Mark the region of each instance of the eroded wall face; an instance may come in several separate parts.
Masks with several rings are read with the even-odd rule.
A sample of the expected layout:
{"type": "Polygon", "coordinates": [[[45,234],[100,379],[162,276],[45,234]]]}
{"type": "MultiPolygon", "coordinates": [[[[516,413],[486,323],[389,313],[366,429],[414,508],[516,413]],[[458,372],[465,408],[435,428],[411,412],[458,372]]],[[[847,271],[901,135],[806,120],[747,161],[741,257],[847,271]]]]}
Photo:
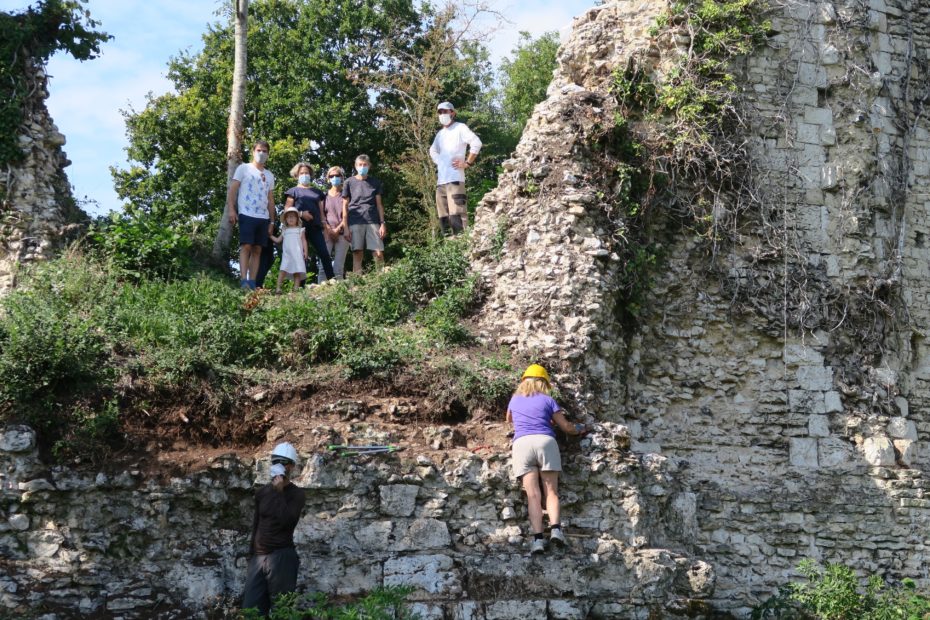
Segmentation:
{"type": "Polygon", "coordinates": [[[849,563],[862,570],[912,577],[927,585],[925,534],[930,513],[926,499],[927,365],[922,333],[930,319],[927,297],[927,211],[930,206],[930,122],[925,115],[930,62],[930,4],[875,1],[868,3],[790,3],[775,19],[769,45],[747,62],[745,87],[753,114],[750,130],[764,210],[747,236],[726,255],[724,267],[709,277],[693,267],[704,259],[680,242],[655,293],[657,302],[635,339],[627,412],[641,447],[689,462],[683,476],[699,499],[692,549],[713,560],[719,576],[715,597],[722,607],[764,596],[805,557],[849,563]]]}
{"type": "Polygon", "coordinates": [[[787,579],[802,558],[847,562],[862,570],[915,579],[928,586],[926,534],[930,514],[926,480],[930,365],[924,331],[930,320],[927,244],[930,202],[930,3],[875,0],[859,3],[777,2],[767,43],[739,67],[754,191],[752,205],[736,219],[731,236],[710,251],[708,244],[684,232],[668,242],[647,302],[635,326],[624,326],[614,318],[619,267],[605,240],[612,229],[596,186],[585,184],[592,162],[593,125],[611,123],[610,69],[625,66],[630,57],[659,72],[670,51],[650,46],[641,22],[656,5],[610,4],[576,27],[575,37],[563,48],[549,100],[540,105],[506,174],[478,222],[478,261],[491,283],[488,331],[557,367],[560,385],[573,391],[593,416],[628,423],[636,451],[662,454],[679,463],[679,480],[694,497],[695,512],[681,541],[686,550],[714,564],[718,577],[713,600],[718,607],[743,613],[787,579]],[[496,260],[489,242],[502,220],[514,234],[496,260]],[[526,196],[527,182],[543,187],[545,166],[559,175],[535,197],[526,196]]]}
{"type": "Polygon", "coordinates": [[[47,77],[42,67],[29,66],[27,82],[31,91],[24,104],[25,120],[18,133],[18,143],[24,154],[23,160],[0,170],[0,294],[15,285],[17,271],[25,264],[53,256],[55,251],[78,234],[87,216],[75,204],[64,169],[70,164],[61,148],[66,141],[51,118],[45,105],[47,97],[47,77]]]}
{"type": "MultiPolygon", "coordinates": [[[[411,609],[426,620],[578,619],[591,616],[645,619],[654,611],[691,608],[712,593],[715,574],[707,563],[654,544],[654,538],[671,539],[693,512],[693,499],[674,484],[674,467],[663,457],[630,455],[626,430],[615,425],[586,443],[563,448],[563,507],[569,538],[568,549],[531,557],[525,502],[519,482],[513,479],[505,450],[467,448],[451,443],[452,429],[436,429],[431,437],[435,449],[366,456],[342,457],[311,444],[297,444],[301,459],[294,482],[307,490],[307,502],[294,536],[301,562],[297,589],[336,597],[359,596],[383,586],[410,586],[411,609]],[[664,522],[669,511],[682,515],[678,522],[664,522]]],[[[170,477],[132,468],[105,471],[46,466],[37,455],[35,433],[25,426],[0,427],[0,612],[16,618],[51,612],[58,618],[178,618],[235,617],[241,600],[249,551],[255,490],[270,478],[267,451],[251,459],[226,455],[207,460],[201,469],[170,477]]],[[[319,437],[337,437],[337,429],[319,425],[319,437]]],[[[346,440],[361,446],[375,438],[355,436],[346,440]]]]}

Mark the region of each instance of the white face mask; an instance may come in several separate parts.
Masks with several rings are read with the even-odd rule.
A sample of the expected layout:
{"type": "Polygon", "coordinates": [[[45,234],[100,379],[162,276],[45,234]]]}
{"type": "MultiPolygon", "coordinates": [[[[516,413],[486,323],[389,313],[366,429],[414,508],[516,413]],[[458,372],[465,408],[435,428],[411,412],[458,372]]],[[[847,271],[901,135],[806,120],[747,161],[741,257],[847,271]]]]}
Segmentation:
{"type": "Polygon", "coordinates": [[[262,164],[266,163],[268,159],[268,153],[263,151],[256,151],[254,159],[256,163],[262,164]]]}
{"type": "Polygon", "coordinates": [[[438,119],[439,117],[439,121],[443,126],[447,126],[452,123],[452,118],[451,114],[439,114],[438,119]]]}

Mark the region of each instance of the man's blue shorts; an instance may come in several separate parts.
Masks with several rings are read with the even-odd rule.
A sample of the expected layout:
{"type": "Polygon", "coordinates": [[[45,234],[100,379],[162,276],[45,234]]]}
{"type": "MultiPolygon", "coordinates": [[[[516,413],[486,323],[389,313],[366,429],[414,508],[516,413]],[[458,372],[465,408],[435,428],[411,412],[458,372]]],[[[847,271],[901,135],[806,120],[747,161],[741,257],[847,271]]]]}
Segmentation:
{"type": "Polygon", "coordinates": [[[252,245],[263,246],[267,243],[269,236],[268,230],[269,220],[252,217],[244,215],[239,215],[238,219],[239,229],[239,244],[243,245],[247,244],[252,245]]]}

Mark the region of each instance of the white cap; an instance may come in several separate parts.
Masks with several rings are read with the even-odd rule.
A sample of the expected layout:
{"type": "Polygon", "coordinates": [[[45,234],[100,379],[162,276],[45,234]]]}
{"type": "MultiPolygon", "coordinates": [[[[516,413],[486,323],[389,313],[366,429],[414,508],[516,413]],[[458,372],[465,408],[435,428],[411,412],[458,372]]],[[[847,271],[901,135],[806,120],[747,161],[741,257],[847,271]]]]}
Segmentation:
{"type": "Polygon", "coordinates": [[[454,111],[455,109],[452,103],[447,101],[446,101],[439,104],[437,109],[440,110],[447,110],[454,111]]]}
{"type": "Polygon", "coordinates": [[[278,476],[286,476],[286,471],[284,466],[280,464],[273,464],[270,469],[270,477],[273,479],[278,476]]]}

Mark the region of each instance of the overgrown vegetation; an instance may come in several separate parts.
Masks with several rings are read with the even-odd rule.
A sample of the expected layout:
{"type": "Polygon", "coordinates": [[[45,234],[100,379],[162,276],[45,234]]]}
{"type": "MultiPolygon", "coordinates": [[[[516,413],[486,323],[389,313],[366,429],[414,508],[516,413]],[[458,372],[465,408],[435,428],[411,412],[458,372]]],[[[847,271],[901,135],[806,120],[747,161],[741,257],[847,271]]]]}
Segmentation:
{"type": "MultiPolygon", "coordinates": [[[[312,365],[335,364],[348,379],[377,375],[399,365],[427,363],[432,357],[443,358],[449,347],[471,343],[471,335],[462,322],[477,302],[481,288],[469,271],[464,239],[410,250],[404,258],[382,272],[283,297],[259,294],[246,297],[224,277],[203,273],[189,279],[167,280],[143,273],[127,279],[122,269],[78,254],[37,266],[15,292],[0,300],[0,414],[5,420],[21,419],[37,427],[48,441],[56,441],[61,455],[84,451],[89,445],[116,440],[117,412],[146,400],[196,401],[198,415],[228,415],[232,391],[264,373],[304,373],[312,365]]],[[[470,392],[471,403],[502,397],[497,387],[482,388],[484,372],[464,366],[453,377],[470,392]]],[[[201,420],[204,432],[209,435],[209,424],[201,420]]]]}
{"type": "Polygon", "coordinates": [[[803,560],[797,569],[805,581],[793,582],[780,588],[779,593],[754,609],[751,616],[752,620],[919,620],[930,618],[930,596],[917,591],[915,582],[907,578],[897,585],[890,585],[877,575],[868,575],[864,586],[852,568],[841,564],[829,564],[821,566],[811,560],[803,560]]]}
{"type": "Polygon", "coordinates": [[[597,147],[603,158],[598,186],[610,189],[600,198],[610,206],[608,215],[615,226],[612,249],[620,254],[625,266],[620,287],[622,319],[634,319],[639,313],[654,270],[660,259],[663,229],[670,227],[689,229],[715,246],[723,236],[723,217],[730,218],[747,206],[739,203],[755,193],[744,192],[746,155],[744,143],[734,137],[742,122],[734,65],[763,41],[770,24],[763,18],[767,7],[765,0],[689,0],[675,3],[655,24],[650,35],[676,44],[679,50],[673,67],[660,73],[644,58],[637,58],[614,72],[611,92],[616,102],[615,125],[602,130],[597,147]]]}
{"type": "MultiPolygon", "coordinates": [[[[340,604],[330,601],[323,593],[302,594],[294,592],[278,596],[275,600],[274,606],[269,616],[269,620],[307,620],[311,619],[328,620],[414,620],[419,617],[411,613],[404,605],[406,596],[413,590],[408,587],[388,587],[377,589],[355,602],[340,604]]],[[[240,614],[240,620],[257,620],[264,617],[254,609],[245,609],[240,614]]]]}
{"type": "Polygon", "coordinates": [[[99,25],[82,6],[86,0],[40,0],[20,13],[0,12],[0,167],[19,161],[23,154],[18,142],[19,130],[26,116],[25,100],[35,86],[27,82],[29,64],[40,66],[56,51],[65,51],[78,60],[91,59],[99,55],[99,45],[112,37],[104,33],[93,30],[99,25]]]}

